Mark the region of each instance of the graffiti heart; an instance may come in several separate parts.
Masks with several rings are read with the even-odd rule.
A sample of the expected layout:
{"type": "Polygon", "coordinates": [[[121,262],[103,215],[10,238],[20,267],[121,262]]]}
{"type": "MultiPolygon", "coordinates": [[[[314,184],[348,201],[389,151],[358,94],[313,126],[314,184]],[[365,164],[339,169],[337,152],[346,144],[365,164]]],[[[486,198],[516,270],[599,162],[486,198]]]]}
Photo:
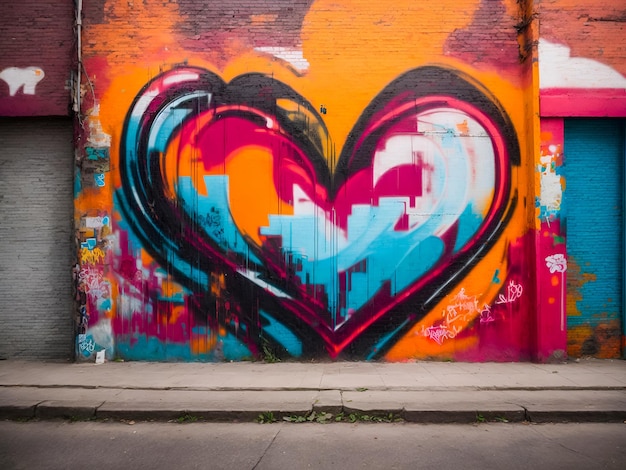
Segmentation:
{"type": "Polygon", "coordinates": [[[286,341],[299,343],[298,350],[315,352],[324,347],[333,358],[345,350],[361,355],[385,349],[381,339],[406,332],[437,301],[449,292],[482,252],[492,246],[506,223],[517,200],[510,190],[511,166],[519,164],[519,149],[513,126],[503,110],[482,86],[457,71],[438,67],[424,67],[407,72],[388,84],[363,112],[338,155],[321,115],[307,100],[285,84],[262,74],[245,74],[225,83],[218,75],[200,68],[186,66],[167,71],[148,83],[137,96],[126,118],[120,151],[121,186],[116,199],[119,210],[146,250],[189,290],[196,313],[229,330],[248,345],[257,345],[262,331],[282,331],[269,337],[287,349],[286,341]],[[221,283],[218,295],[212,281],[219,277],[221,283]],[[376,341],[366,332],[375,325],[376,341]],[[216,296],[227,296],[228,302],[216,302],[216,296]]]}

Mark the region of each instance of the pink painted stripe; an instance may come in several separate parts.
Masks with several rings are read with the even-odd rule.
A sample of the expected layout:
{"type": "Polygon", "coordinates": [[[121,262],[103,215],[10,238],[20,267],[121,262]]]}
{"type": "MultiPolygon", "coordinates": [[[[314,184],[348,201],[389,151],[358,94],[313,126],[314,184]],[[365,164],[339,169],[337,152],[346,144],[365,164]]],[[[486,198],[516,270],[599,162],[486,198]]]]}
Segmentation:
{"type": "Polygon", "coordinates": [[[626,117],[626,89],[620,88],[592,89],[576,88],[552,88],[540,90],[540,113],[542,117],[626,117]]]}

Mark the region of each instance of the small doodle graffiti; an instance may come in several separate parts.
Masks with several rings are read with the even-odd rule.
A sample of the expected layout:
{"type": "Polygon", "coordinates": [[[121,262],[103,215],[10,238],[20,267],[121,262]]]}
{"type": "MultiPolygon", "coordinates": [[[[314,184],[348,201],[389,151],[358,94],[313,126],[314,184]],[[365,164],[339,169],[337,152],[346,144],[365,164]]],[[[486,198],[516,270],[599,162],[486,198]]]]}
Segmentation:
{"type": "Polygon", "coordinates": [[[489,323],[493,322],[496,320],[492,314],[491,307],[487,305],[485,305],[483,309],[480,313],[480,323],[486,324],[489,323]]]}
{"type": "Polygon", "coordinates": [[[447,325],[440,325],[438,326],[433,326],[426,328],[424,334],[437,343],[437,344],[442,345],[445,339],[450,339],[454,338],[461,329],[458,327],[453,326],[451,330],[447,325]]]}
{"type": "Polygon", "coordinates": [[[97,242],[96,238],[89,238],[87,239],[81,243],[81,248],[89,250],[93,250],[97,246],[97,242]]]}
{"type": "Polygon", "coordinates": [[[478,311],[478,301],[476,297],[472,296],[471,297],[465,294],[465,290],[463,287],[453,299],[451,305],[448,306],[443,314],[444,320],[446,324],[450,325],[458,320],[467,321],[478,311]]]}
{"type": "Polygon", "coordinates": [[[564,254],[558,253],[559,254],[550,255],[545,258],[546,266],[551,274],[557,273],[561,273],[560,286],[561,304],[560,319],[560,324],[561,330],[565,330],[566,314],[565,307],[566,303],[565,299],[566,295],[565,290],[565,274],[567,270],[567,260],[564,254]]]}
{"type": "Polygon", "coordinates": [[[94,180],[97,187],[104,187],[105,185],[105,175],[102,173],[96,173],[98,174],[94,174],[94,180]]]}
{"type": "Polygon", "coordinates": [[[472,323],[477,316],[480,316],[480,322],[483,323],[489,320],[483,320],[483,312],[488,311],[489,307],[486,305],[479,309],[479,299],[475,296],[466,294],[465,288],[461,288],[457,294],[452,298],[441,315],[441,319],[437,324],[427,327],[423,326],[421,330],[421,334],[436,342],[437,344],[442,345],[445,340],[455,338],[468,324],[472,323]]]}
{"type": "Polygon", "coordinates": [[[505,294],[500,294],[497,299],[495,303],[498,304],[505,304],[513,302],[522,296],[523,290],[522,286],[518,284],[511,280],[508,285],[505,294]]]}
{"type": "Polygon", "coordinates": [[[557,254],[551,255],[546,257],[545,261],[550,273],[563,273],[567,271],[567,260],[563,254],[557,254]]]}
{"type": "Polygon", "coordinates": [[[97,247],[90,248],[88,243],[88,247],[82,247],[80,252],[80,256],[81,264],[96,264],[104,260],[105,256],[105,252],[101,248],[97,247]]]}
{"type": "Polygon", "coordinates": [[[95,217],[85,217],[81,219],[81,228],[90,229],[100,229],[110,224],[110,218],[107,216],[97,216],[95,217]]]}
{"type": "Polygon", "coordinates": [[[445,340],[454,338],[477,320],[479,324],[488,324],[506,318],[507,313],[499,306],[516,302],[522,295],[524,288],[513,280],[510,280],[504,292],[499,294],[492,306],[484,302],[480,307],[480,296],[468,295],[463,287],[451,300],[442,312],[441,319],[432,326],[422,326],[420,334],[434,341],[441,346],[445,340]]]}
{"type": "Polygon", "coordinates": [[[81,162],[81,168],[82,184],[86,187],[96,187],[101,188],[105,186],[105,173],[110,172],[110,154],[108,148],[103,148],[88,146],[85,149],[85,155],[81,162]]]}
{"type": "Polygon", "coordinates": [[[101,268],[92,264],[85,264],[79,273],[78,280],[79,286],[87,295],[90,299],[94,301],[100,310],[109,310],[111,307],[111,287],[110,283],[105,277],[101,268]]]}
{"type": "Polygon", "coordinates": [[[78,340],[79,348],[80,352],[86,356],[91,355],[95,350],[96,344],[91,336],[89,337],[85,334],[78,334],[78,340]]]}
{"type": "Polygon", "coordinates": [[[83,285],[87,293],[94,295],[98,295],[103,292],[102,284],[103,282],[103,278],[102,271],[87,264],[79,273],[79,283],[83,285]]]}

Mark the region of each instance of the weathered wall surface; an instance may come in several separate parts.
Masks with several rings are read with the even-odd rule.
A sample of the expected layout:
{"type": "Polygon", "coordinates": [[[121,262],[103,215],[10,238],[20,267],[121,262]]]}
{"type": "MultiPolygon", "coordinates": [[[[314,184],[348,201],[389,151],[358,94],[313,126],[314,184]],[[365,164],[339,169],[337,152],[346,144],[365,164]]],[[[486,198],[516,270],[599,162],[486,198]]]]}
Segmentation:
{"type": "MultiPolygon", "coordinates": [[[[624,263],[623,214],[624,179],[623,171],[626,106],[626,50],[622,39],[626,34],[626,6],[621,2],[536,1],[536,10],[540,23],[539,57],[541,114],[541,152],[538,170],[538,212],[542,235],[538,240],[538,253],[557,251],[564,253],[567,244],[567,299],[560,317],[568,324],[568,354],[572,356],[591,355],[602,357],[619,357],[624,351],[623,270],[624,263]]],[[[544,285],[545,296],[539,296],[549,301],[564,293],[549,288],[550,282],[548,278],[538,282],[544,285]]],[[[557,270],[551,276],[566,276],[557,270]]]]}
{"type": "MultiPolygon", "coordinates": [[[[563,196],[562,153],[562,103],[573,97],[558,80],[571,77],[568,58],[575,43],[561,11],[580,16],[580,8],[569,1],[537,2],[482,0],[395,3],[393,9],[373,1],[211,2],[184,0],[166,2],[88,1],[84,10],[82,103],[75,216],[80,248],[74,275],[78,298],[78,352],[86,357],[103,348],[109,357],[158,360],[213,360],[279,356],[298,358],[513,360],[564,358],[566,323],[566,230],[560,204],[563,196]],[[537,62],[537,43],[547,65],[537,62]],[[538,112],[553,121],[538,122],[538,112]]],[[[597,48],[579,52],[613,71],[613,89],[622,87],[624,61],[620,49],[612,44],[603,59],[597,48]]],[[[600,29],[609,35],[620,21],[598,20],[597,5],[589,7],[589,38],[600,29]]],[[[615,7],[610,13],[618,19],[623,12],[615,7]]]]}
{"type": "Polygon", "coordinates": [[[74,16],[74,2],[70,0],[43,2],[35,0],[26,0],[17,2],[2,1],[0,28],[0,116],[70,116],[70,82],[75,51],[74,16]]]}
{"type": "Polygon", "coordinates": [[[93,2],[85,9],[84,64],[93,89],[85,88],[80,192],[75,203],[82,244],[76,285],[83,294],[80,348],[87,357],[93,345],[129,359],[239,359],[266,354],[322,358],[434,358],[517,360],[531,357],[533,285],[527,219],[530,210],[529,149],[520,136],[528,131],[524,111],[528,62],[520,61],[519,8],[517,2],[441,2],[436,6],[402,1],[391,9],[370,1],[263,3],[181,2],[93,2]]]}

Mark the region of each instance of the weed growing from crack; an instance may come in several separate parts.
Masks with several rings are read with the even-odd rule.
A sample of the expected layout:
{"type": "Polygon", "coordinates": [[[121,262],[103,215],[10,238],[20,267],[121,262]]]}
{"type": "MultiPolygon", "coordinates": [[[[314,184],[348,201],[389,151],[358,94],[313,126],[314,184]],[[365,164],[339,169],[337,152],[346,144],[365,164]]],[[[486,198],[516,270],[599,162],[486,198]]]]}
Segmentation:
{"type": "Polygon", "coordinates": [[[11,418],[10,420],[15,422],[24,423],[34,421],[38,421],[38,419],[33,416],[19,416],[17,417],[11,418]]]}
{"type": "Polygon", "coordinates": [[[256,421],[261,424],[264,424],[273,423],[277,421],[273,413],[274,412],[269,411],[267,412],[260,413],[256,421]]]}
{"type": "Polygon", "coordinates": [[[274,350],[267,341],[264,341],[262,345],[263,356],[263,360],[267,363],[274,363],[281,362],[281,360],[274,350]]]}
{"type": "Polygon", "coordinates": [[[180,424],[189,423],[190,423],[198,421],[198,417],[193,415],[187,414],[177,417],[176,422],[180,424]]]}
{"type": "Polygon", "coordinates": [[[346,414],[342,412],[335,415],[327,412],[319,412],[313,411],[304,415],[294,415],[283,417],[283,420],[289,422],[294,423],[317,422],[315,423],[325,424],[333,422],[343,422],[352,423],[363,422],[386,423],[400,422],[404,421],[401,417],[390,413],[386,415],[372,415],[357,413],[352,413],[346,414]]]}
{"type": "Polygon", "coordinates": [[[68,421],[73,422],[84,422],[95,421],[98,419],[94,416],[88,416],[90,417],[84,416],[79,416],[74,415],[67,417],[68,421]]]}

